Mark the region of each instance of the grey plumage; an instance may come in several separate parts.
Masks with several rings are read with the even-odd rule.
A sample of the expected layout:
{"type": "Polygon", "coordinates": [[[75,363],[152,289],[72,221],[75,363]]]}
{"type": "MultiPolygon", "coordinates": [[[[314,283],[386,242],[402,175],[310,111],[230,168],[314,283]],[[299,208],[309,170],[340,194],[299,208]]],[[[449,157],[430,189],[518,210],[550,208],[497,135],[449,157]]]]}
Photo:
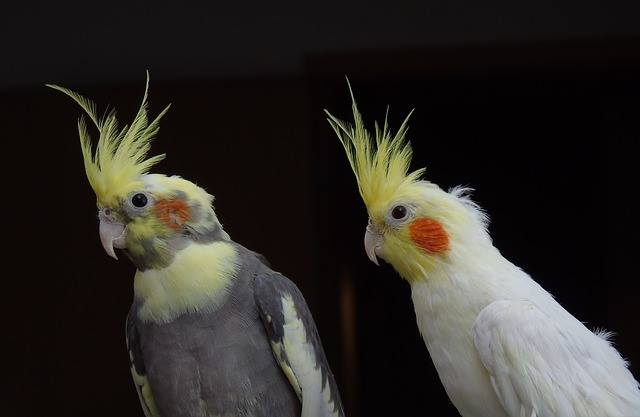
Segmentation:
{"type": "MultiPolygon", "coordinates": [[[[240,256],[241,266],[227,300],[218,310],[205,312],[186,313],[167,323],[143,322],[137,318],[138,300],[134,300],[127,321],[127,336],[132,365],[138,374],[146,376],[160,417],[251,416],[271,416],[292,417],[301,415],[301,402],[274,355],[270,341],[281,340],[283,321],[280,300],[285,293],[293,296],[298,316],[302,319],[306,333],[315,351],[315,363],[310,366],[321,370],[323,387],[327,384],[336,415],[343,415],[339,394],[325,357],[315,325],[302,296],[294,284],[262,263],[254,253],[234,243],[240,256]],[[267,313],[273,318],[270,324],[264,321],[267,313]]],[[[153,417],[153,405],[146,404],[142,395],[143,410],[153,417]]]]}
{"type": "Polygon", "coordinates": [[[115,249],[123,250],[137,268],[134,284],[135,298],[127,318],[126,333],[132,373],[145,415],[149,417],[271,417],[342,417],[342,407],[311,316],[295,285],[271,270],[258,255],[230,241],[212,208],[213,196],[193,183],[180,177],[149,173],[150,168],[164,158],[164,154],[147,158],[151,141],[158,131],[160,119],[167,109],[150,122],[147,116],[148,77],[143,100],[133,121],[120,130],[114,111],[99,119],[93,102],[63,87],[50,86],[72,97],[90,117],[100,134],[95,150],[83,119],[78,124],[85,171],[97,198],[100,241],[107,254],[117,260],[115,249]],[[263,324],[270,314],[276,318],[272,324],[279,339],[270,338],[263,324]],[[279,282],[277,286],[259,285],[257,292],[255,286],[258,275],[261,281],[271,277],[279,282]]]}
{"type": "MultiPolygon", "coordinates": [[[[270,340],[275,343],[283,343],[284,335],[284,327],[286,322],[283,312],[281,299],[284,294],[291,296],[295,309],[303,324],[303,329],[307,340],[313,347],[314,358],[321,375],[321,388],[323,389],[328,386],[328,390],[330,401],[333,406],[332,411],[339,415],[343,415],[339,393],[334,378],[328,365],[319,335],[303,296],[295,284],[279,273],[271,272],[271,273],[258,275],[255,279],[255,296],[259,309],[260,315],[270,340]]],[[[292,366],[285,350],[282,355],[283,361],[290,367],[292,366]]]]}

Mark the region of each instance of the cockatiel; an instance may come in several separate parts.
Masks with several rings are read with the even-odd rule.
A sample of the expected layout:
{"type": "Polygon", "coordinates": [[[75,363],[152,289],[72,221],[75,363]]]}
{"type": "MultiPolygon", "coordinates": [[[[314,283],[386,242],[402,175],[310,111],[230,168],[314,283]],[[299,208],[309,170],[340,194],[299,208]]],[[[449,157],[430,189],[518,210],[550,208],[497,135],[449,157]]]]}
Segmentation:
{"type": "Polygon", "coordinates": [[[503,257],[493,245],[487,230],[488,217],[468,196],[468,189],[457,187],[447,192],[422,178],[425,169],[409,170],[412,153],[410,145],[405,139],[408,116],[395,134],[391,133],[386,120],[381,129],[376,124],[374,137],[366,130],[352,93],[353,125],[339,120],[327,112],[331,124],[344,148],[369,215],[364,241],[367,257],[378,265],[378,256],[388,262],[410,284],[418,327],[449,398],[463,417],[579,417],[640,416],[640,390],[625,362],[607,339],[608,333],[593,333],[567,311],[526,273],[503,257]]]}
{"type": "Polygon", "coordinates": [[[117,260],[114,248],[121,249],[137,267],[134,280],[134,301],[127,318],[126,332],[132,375],[146,417],[269,416],[344,416],[341,401],[312,317],[298,288],[287,278],[269,268],[262,257],[232,241],[222,227],[212,206],[213,197],[195,184],[181,177],[147,173],[151,167],[163,159],[164,155],[147,157],[151,142],[158,131],[158,124],[168,107],[149,123],[147,116],[147,85],[139,111],[130,125],[119,130],[114,111],[99,120],[94,103],[65,88],[50,85],[71,97],[84,109],[100,134],[95,153],[84,119],[80,118],[78,126],[87,178],[97,197],[100,239],[106,252],[117,260]]]}

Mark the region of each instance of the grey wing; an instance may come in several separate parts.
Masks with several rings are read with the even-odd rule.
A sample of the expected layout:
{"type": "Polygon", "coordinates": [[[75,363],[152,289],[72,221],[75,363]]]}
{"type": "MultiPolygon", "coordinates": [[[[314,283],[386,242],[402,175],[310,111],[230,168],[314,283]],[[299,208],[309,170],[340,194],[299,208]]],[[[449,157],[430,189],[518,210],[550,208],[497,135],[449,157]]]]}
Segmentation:
{"type": "Polygon", "coordinates": [[[329,367],[314,321],[303,297],[296,285],[284,276],[274,273],[258,275],[254,282],[254,295],[262,321],[266,329],[275,358],[299,397],[302,404],[301,417],[344,417],[344,412],[336,383],[329,367]]]}
{"type": "Polygon", "coordinates": [[[126,340],[130,363],[131,372],[135,386],[145,417],[159,417],[159,415],[151,389],[149,382],[147,378],[141,350],[139,334],[136,327],[136,322],[133,311],[130,311],[126,321],[126,340]]]}
{"type": "Polygon", "coordinates": [[[271,264],[267,258],[263,254],[253,251],[246,249],[252,254],[264,265],[270,268],[271,268],[271,264]]]}

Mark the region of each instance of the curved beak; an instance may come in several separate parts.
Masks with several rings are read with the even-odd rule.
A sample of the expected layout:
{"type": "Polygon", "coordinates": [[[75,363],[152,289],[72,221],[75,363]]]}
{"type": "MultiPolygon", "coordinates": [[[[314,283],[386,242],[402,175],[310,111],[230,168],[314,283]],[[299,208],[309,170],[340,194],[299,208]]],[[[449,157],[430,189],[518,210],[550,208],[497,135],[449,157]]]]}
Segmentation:
{"type": "Polygon", "coordinates": [[[118,259],[113,248],[125,249],[125,225],[119,222],[100,216],[99,232],[102,245],[107,254],[117,260],[118,259]]]}
{"type": "Polygon", "coordinates": [[[382,243],[382,234],[376,229],[374,225],[370,222],[367,226],[365,235],[364,240],[365,251],[369,259],[374,263],[379,266],[377,255],[382,243]]]}

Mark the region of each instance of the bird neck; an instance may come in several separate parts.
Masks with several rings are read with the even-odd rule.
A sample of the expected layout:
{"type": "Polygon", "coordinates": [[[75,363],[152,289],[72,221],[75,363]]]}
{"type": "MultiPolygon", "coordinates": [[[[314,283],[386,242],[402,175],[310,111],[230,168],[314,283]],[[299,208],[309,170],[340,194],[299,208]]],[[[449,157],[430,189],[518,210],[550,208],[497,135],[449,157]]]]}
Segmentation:
{"type": "Polygon", "coordinates": [[[134,282],[134,295],[139,302],[138,317],[145,322],[167,323],[187,312],[213,311],[221,306],[226,300],[239,270],[239,256],[235,245],[228,241],[215,241],[203,244],[192,243],[175,253],[173,260],[168,266],[156,269],[138,270],[134,282]]]}
{"type": "Polygon", "coordinates": [[[499,299],[520,297],[526,294],[526,290],[538,285],[523,271],[503,257],[499,251],[488,241],[483,244],[460,246],[451,251],[447,259],[421,278],[410,281],[416,312],[420,304],[424,304],[420,310],[424,311],[428,310],[435,314],[451,309],[461,312],[470,313],[473,317],[483,308],[490,303],[499,299]]]}
{"type": "Polygon", "coordinates": [[[194,243],[203,244],[219,241],[230,241],[229,235],[224,231],[214,215],[199,223],[190,223],[177,230],[160,224],[159,222],[146,219],[133,220],[127,226],[125,253],[134,264],[139,271],[164,269],[170,266],[177,254],[194,243]]]}

